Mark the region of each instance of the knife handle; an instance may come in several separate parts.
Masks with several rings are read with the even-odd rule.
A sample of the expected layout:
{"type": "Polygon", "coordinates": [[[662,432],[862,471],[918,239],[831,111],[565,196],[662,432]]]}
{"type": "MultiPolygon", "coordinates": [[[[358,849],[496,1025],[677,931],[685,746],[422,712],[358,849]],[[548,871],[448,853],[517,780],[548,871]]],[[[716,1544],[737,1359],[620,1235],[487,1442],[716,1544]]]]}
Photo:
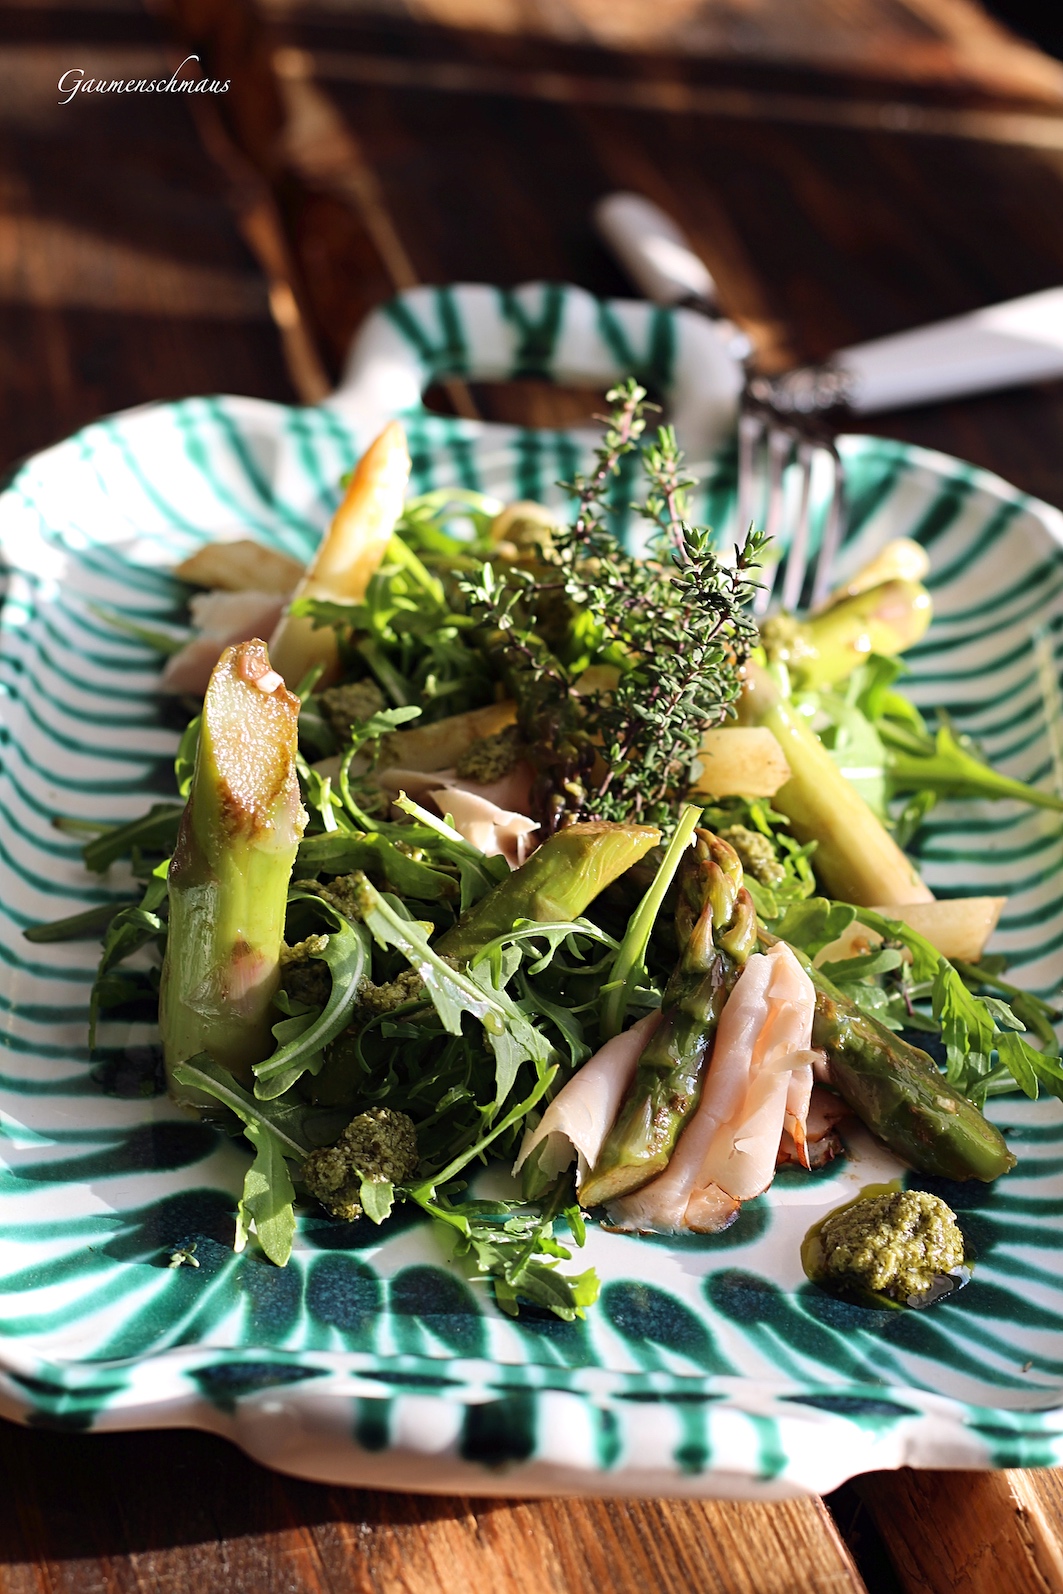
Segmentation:
{"type": "Polygon", "coordinates": [[[1054,287],[913,330],[867,342],[839,351],[829,363],[845,377],[849,408],[859,413],[870,413],[1063,377],[1063,287],[1054,287]]]}
{"type": "Polygon", "coordinates": [[[601,235],[640,290],[653,302],[664,306],[689,305],[715,316],[719,315],[715,282],[701,259],[695,254],[681,230],[667,214],[642,196],[628,192],[617,192],[606,196],[594,207],[594,221],[601,235]]]}
{"type": "MultiPolygon", "coordinates": [[[[920,328],[851,346],[838,352],[823,367],[802,369],[774,379],[754,378],[751,389],[779,409],[812,414],[844,400],[853,412],[867,414],[1063,377],[1063,287],[1044,290],[920,328]]],[[[598,230],[648,299],[663,305],[686,304],[714,317],[736,358],[744,352],[728,336],[731,326],[721,320],[713,278],[672,218],[637,193],[611,193],[598,203],[594,215],[598,230]]]]}
{"type": "Polygon", "coordinates": [[[711,319],[731,359],[742,363],[750,356],[752,346],[747,336],[722,315],[718,305],[716,285],[711,274],[675,222],[652,202],[634,193],[616,192],[599,201],[593,213],[599,233],[648,300],[666,307],[688,307],[711,319]]]}

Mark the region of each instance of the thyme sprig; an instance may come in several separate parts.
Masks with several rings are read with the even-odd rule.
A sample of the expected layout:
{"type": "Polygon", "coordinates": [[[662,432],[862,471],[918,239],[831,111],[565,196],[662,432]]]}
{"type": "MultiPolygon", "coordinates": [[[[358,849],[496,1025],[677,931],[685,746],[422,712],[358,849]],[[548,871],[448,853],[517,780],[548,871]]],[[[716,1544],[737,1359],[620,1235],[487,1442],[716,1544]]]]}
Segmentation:
{"type": "Polygon", "coordinates": [[[694,482],[685,473],[673,429],[660,426],[652,443],[643,442],[649,409],[645,390],[631,379],[607,395],[613,407],[592,471],[563,484],[577,502],[572,525],[558,528],[542,550],[538,569],[485,570],[463,587],[482,649],[492,655],[518,703],[518,722],[537,776],[531,793],[535,816],[549,831],[575,818],[668,821],[687,789],[704,731],[731,718],[740,688],[740,669],[757,637],[748,609],[755,587],[751,576],[766,539],[752,529],[730,565],[716,555],[710,530],[691,520],[689,498],[694,482]],[[632,506],[652,527],[647,558],[623,549],[610,526],[610,492],[631,455],[639,455],[647,484],[645,500],[632,506]],[[600,667],[590,687],[585,684],[588,666],[600,667]]]}

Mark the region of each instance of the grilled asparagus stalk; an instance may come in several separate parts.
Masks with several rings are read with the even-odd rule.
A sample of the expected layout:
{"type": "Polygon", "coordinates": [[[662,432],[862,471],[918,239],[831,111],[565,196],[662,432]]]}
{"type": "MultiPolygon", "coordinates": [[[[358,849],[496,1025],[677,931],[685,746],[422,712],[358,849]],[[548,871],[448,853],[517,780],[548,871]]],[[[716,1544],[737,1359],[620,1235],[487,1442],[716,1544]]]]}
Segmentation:
{"type": "MultiPolygon", "coordinates": [[[[976,1107],[950,1084],[928,1055],[859,1010],[801,952],[795,952],[811,977],[817,994],[812,1036],[813,1045],[827,1052],[832,1086],[874,1135],[914,1168],[929,1175],[956,1180],[977,1179],[989,1182],[1012,1169],[1016,1160],[999,1132],[976,1107]]],[[[771,945],[777,939],[762,927],[758,935],[762,946],[771,945]]]]}
{"type": "MultiPolygon", "coordinates": [[[[324,539],[291,599],[293,603],[306,596],[354,604],[364,599],[369,582],[382,561],[401,510],[411,467],[404,433],[398,422],[390,423],[360,459],[324,539]]],[[[286,611],[274,632],[269,646],[276,666],[295,687],[315,664],[325,669],[320,684],[327,684],[337,671],[337,641],[332,627],[316,627],[310,618],[286,611]]]]}
{"type": "Polygon", "coordinates": [[[786,664],[797,688],[817,689],[843,682],[871,653],[892,656],[902,653],[921,639],[930,624],[932,611],[929,593],[918,581],[896,578],[853,594],[847,594],[800,621],[786,614],[764,621],[760,632],[769,657],[786,664]]]}
{"type": "Polygon", "coordinates": [[[490,941],[510,930],[519,918],[542,922],[574,919],[583,913],[596,896],[660,842],[660,832],[654,826],[601,822],[574,823],[550,836],[520,867],[486,894],[436,944],[436,950],[446,956],[465,962],[490,941]]]}
{"type": "Polygon", "coordinates": [[[1009,1171],[1016,1161],[996,1127],[965,1097],[953,1088],[927,1055],[855,1008],[817,969],[809,969],[817,993],[812,1043],[827,1052],[832,1083],[840,1095],[876,1137],[921,1173],[954,1180],[978,1179],[989,1182],[1009,1171]]]}
{"type": "Polygon", "coordinates": [[[591,1206],[613,1201],[646,1183],[667,1166],[681,1129],[698,1104],[720,1013],[740,969],[756,945],[756,916],[748,893],[742,883],[742,867],[732,847],[707,831],[698,829],[696,846],[681,865],[675,927],[682,954],[664,992],[661,1021],[641,1057],[633,1084],[595,1165],[580,1188],[581,1205],[591,1206]]]}
{"type": "Polygon", "coordinates": [[[277,985],[289,878],[306,819],[300,800],[295,764],[299,702],[271,667],[265,644],[257,639],[225,650],[215,668],[205,698],[194,776],[169,872],[169,933],[160,989],[160,1016],[166,1068],[176,1098],[195,1105],[196,1093],[173,1084],[173,1067],[204,1050],[245,1084],[251,1084],[253,1065],[273,1049],[268,1010],[277,985]]]}

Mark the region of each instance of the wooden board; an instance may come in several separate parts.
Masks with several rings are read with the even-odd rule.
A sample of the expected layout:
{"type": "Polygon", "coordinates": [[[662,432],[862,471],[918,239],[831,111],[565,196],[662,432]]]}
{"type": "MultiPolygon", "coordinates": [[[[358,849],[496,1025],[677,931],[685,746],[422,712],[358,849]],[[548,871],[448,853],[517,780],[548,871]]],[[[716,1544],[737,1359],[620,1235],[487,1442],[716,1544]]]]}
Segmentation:
{"type": "Polygon", "coordinates": [[[318,1486],[268,1473],[218,1438],[184,1434],[93,1436],[23,1432],[0,1422],[0,1470],[6,1507],[0,1514],[0,1588],[7,1594],[127,1594],[195,1594],[224,1589],[227,1594],[459,1594],[491,1589],[510,1594],[580,1594],[591,1588],[618,1594],[687,1594],[863,1594],[864,1586],[825,1506],[811,1499],[768,1505],[697,1502],[521,1502],[380,1494],[318,1486]]]}

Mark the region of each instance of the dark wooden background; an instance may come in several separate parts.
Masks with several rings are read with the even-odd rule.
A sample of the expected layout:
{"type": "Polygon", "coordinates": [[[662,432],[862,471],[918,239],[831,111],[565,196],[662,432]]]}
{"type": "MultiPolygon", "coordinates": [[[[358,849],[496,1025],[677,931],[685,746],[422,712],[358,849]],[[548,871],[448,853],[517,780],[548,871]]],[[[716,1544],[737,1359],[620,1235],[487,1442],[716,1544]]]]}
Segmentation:
{"type": "MultiPolygon", "coordinates": [[[[1063,67],[1003,32],[968,0],[258,0],[69,0],[0,4],[0,469],[106,412],[144,401],[222,390],[289,402],[319,398],[335,379],[351,334],[368,308],[415,281],[564,279],[616,294],[630,290],[595,240],[587,216],[594,199],[616,186],[641,189],[679,217],[718,279],[726,310],[750,331],[765,369],[823,355],[846,343],[1063,281],[1063,67]],[[193,117],[188,100],[106,97],[58,105],[57,81],[66,68],[141,77],[193,51],[233,89],[193,117]]],[[[90,1436],[0,1425],[0,1589],[23,1594],[110,1591],[451,1591],[701,1590],[733,1593],[1063,1590],[1059,1474],[871,1474],[828,1498],[767,1506],[719,1503],[470,1502],[334,1489],[268,1474],[216,1437],[176,1432],[90,1436]]],[[[874,429],[967,457],[1063,507],[1063,384],[876,418],[874,429]]],[[[448,387],[439,406],[546,422],[586,411],[589,396],[448,387]]]]}

